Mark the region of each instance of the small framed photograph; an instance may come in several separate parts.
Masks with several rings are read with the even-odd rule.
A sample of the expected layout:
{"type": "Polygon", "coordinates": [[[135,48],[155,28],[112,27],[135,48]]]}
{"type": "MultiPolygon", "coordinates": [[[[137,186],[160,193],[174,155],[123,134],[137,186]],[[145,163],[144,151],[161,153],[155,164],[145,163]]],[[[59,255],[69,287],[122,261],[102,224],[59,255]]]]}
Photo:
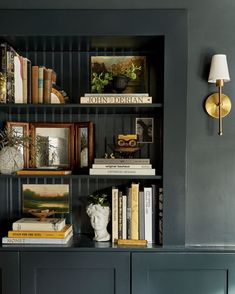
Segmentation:
{"type": "Polygon", "coordinates": [[[12,136],[15,138],[19,138],[18,141],[19,143],[17,147],[18,147],[20,151],[23,155],[24,163],[24,168],[28,168],[29,166],[29,140],[28,142],[29,136],[29,123],[25,122],[21,122],[9,121],[7,123],[7,129],[11,137],[12,136]]]}
{"type": "Polygon", "coordinates": [[[57,213],[69,213],[69,184],[22,184],[22,194],[23,212],[26,213],[30,210],[53,210],[57,213]]]}
{"type": "Polygon", "coordinates": [[[154,126],[154,118],[136,118],[135,129],[135,131],[138,136],[138,142],[141,143],[153,143],[153,138],[154,138],[153,134],[154,134],[153,130],[154,126]]]}
{"type": "Polygon", "coordinates": [[[89,122],[79,122],[75,124],[75,132],[76,136],[75,145],[75,163],[77,168],[80,169],[88,168],[92,165],[94,157],[94,137],[93,124],[90,120],[89,122]]]}

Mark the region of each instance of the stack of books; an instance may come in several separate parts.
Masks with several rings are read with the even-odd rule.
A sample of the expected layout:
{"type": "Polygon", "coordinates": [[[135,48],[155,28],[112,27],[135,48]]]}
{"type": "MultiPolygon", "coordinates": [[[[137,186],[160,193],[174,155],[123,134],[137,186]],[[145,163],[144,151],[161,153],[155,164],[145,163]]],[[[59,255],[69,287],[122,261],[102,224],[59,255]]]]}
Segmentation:
{"type": "Polygon", "coordinates": [[[38,218],[22,218],[12,224],[12,230],[8,231],[8,236],[2,238],[2,244],[66,244],[70,240],[73,235],[73,230],[71,224],[66,224],[64,218],[48,218],[41,220],[38,218]]]}
{"type": "Polygon", "coordinates": [[[150,159],[144,158],[127,159],[121,158],[107,158],[109,159],[101,158],[96,158],[95,160],[94,158],[94,163],[90,169],[89,171],[90,175],[155,175],[155,170],[150,163],[150,159]]]}
{"type": "Polygon", "coordinates": [[[122,239],[123,240],[147,240],[148,243],[154,243],[162,246],[163,218],[163,189],[155,185],[140,187],[138,183],[132,183],[130,187],[127,187],[125,191],[115,187],[112,188],[112,242],[122,239]]]}

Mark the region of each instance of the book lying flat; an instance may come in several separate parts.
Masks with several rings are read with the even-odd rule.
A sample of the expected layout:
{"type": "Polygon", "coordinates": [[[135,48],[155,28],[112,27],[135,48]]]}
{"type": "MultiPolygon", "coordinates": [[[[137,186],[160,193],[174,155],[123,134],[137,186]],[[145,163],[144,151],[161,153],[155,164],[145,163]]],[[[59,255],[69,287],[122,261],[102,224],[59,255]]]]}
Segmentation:
{"type": "Polygon", "coordinates": [[[68,236],[72,230],[72,225],[70,224],[68,224],[64,226],[64,228],[60,231],[31,231],[27,230],[19,231],[13,231],[15,230],[8,231],[8,237],[28,238],[64,238],[68,236]]]}
{"type": "Polygon", "coordinates": [[[95,158],[94,161],[95,164],[150,164],[150,159],[148,158],[127,158],[129,159],[121,158],[95,158]]]}
{"type": "Polygon", "coordinates": [[[2,244],[65,244],[70,240],[73,235],[73,234],[72,230],[65,238],[29,238],[7,237],[3,237],[2,240],[2,244]]]}
{"type": "Polygon", "coordinates": [[[133,169],[137,168],[138,170],[138,168],[145,169],[151,169],[152,167],[152,165],[150,164],[92,164],[92,168],[99,168],[103,169],[101,168],[107,169],[111,168],[120,169],[132,168],[133,169]]]}
{"type": "Polygon", "coordinates": [[[23,231],[21,230],[42,231],[59,231],[63,229],[65,225],[65,218],[47,218],[43,220],[39,221],[41,220],[38,218],[22,218],[12,224],[12,229],[15,231],[19,231],[17,230],[23,231]]]}
{"type": "Polygon", "coordinates": [[[24,169],[22,170],[17,170],[16,173],[20,175],[67,175],[72,173],[71,170],[60,170],[44,169],[24,169]]]}
{"type": "Polygon", "coordinates": [[[89,170],[89,174],[92,175],[155,175],[155,169],[149,169],[151,168],[145,169],[140,169],[142,168],[136,169],[129,168],[127,169],[119,168],[113,169],[95,168],[90,168],[89,170]]]}
{"type": "Polygon", "coordinates": [[[152,103],[152,97],[146,96],[132,96],[132,94],[131,94],[127,96],[118,95],[116,96],[92,96],[80,97],[80,103],[83,104],[144,104],[144,103],[148,104],[152,103]]]}

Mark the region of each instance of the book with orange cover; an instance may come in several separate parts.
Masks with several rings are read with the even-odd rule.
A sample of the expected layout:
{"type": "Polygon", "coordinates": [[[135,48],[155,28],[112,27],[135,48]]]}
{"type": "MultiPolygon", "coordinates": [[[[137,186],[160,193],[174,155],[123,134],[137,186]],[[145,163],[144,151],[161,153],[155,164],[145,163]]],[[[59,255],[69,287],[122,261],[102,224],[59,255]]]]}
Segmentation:
{"type": "Polygon", "coordinates": [[[16,230],[12,230],[8,231],[8,237],[12,237],[33,238],[66,238],[71,231],[72,233],[72,225],[67,223],[61,231],[38,231],[22,230],[20,231],[16,230]]]}
{"type": "Polygon", "coordinates": [[[44,169],[46,170],[40,169],[21,169],[23,170],[18,170],[15,172],[19,175],[68,175],[72,173],[72,171],[70,170],[58,170],[44,169]]]}

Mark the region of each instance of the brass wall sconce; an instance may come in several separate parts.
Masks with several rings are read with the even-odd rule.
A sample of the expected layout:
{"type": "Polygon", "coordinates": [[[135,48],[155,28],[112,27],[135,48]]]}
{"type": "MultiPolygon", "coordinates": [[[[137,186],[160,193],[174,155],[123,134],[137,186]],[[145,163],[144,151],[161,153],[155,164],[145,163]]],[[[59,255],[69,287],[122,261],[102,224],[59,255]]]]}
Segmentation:
{"type": "Polygon", "coordinates": [[[231,108],[231,103],[230,98],[226,95],[222,93],[222,88],[225,82],[229,82],[230,78],[228,68],[226,55],[222,54],[215,54],[212,58],[209,76],[208,81],[210,83],[215,83],[218,88],[218,92],[211,94],[206,100],[205,104],[205,108],[207,112],[211,117],[219,119],[219,128],[218,135],[223,135],[223,129],[222,118],[226,116],[230,112],[231,108]]]}

